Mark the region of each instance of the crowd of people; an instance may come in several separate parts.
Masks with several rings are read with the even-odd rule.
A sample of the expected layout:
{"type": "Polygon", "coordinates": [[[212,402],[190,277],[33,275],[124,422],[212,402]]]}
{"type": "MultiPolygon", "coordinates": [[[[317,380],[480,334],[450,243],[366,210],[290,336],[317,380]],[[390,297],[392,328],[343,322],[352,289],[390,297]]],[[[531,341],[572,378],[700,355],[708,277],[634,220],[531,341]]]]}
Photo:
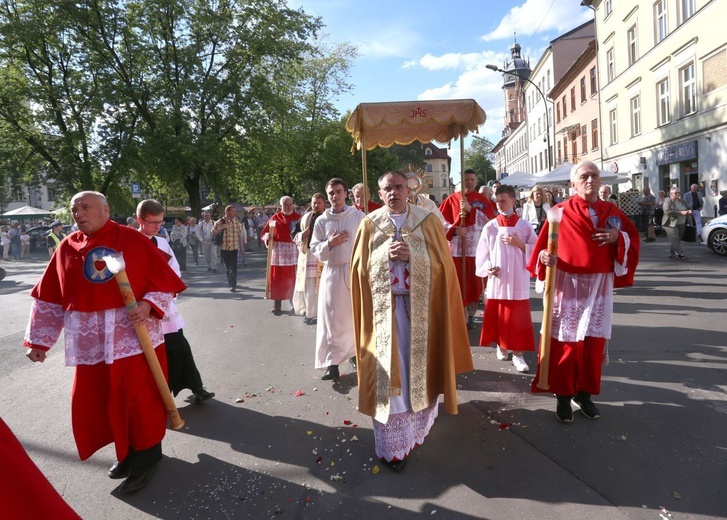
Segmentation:
{"type": "Polygon", "coordinates": [[[196,265],[200,248],[208,271],[217,271],[217,256],[224,264],[229,291],[237,292],[237,263],[243,264],[247,244],[267,248],[266,292],[275,316],[283,315],[283,302],[317,330],[313,357],[324,381],[340,379],[339,364],[350,363],[357,373],[359,412],[372,417],[376,455],[396,473],[405,467],[411,451],[424,442],[437,417],[440,396],[446,413],[457,413],[456,374],[473,370],[469,334],[479,302],[486,301],[478,344],[493,347],[498,360],[510,359],[519,373],[531,370],[523,355],[537,350],[529,301],[531,278],[536,279],[536,289],[554,295],[550,336],[541,339],[532,391],[554,393],[556,418],[565,423],[573,422],[573,404],[590,420],[601,415],[592,397],[600,393],[601,370],[608,357],[614,288],[631,285],[639,256],[640,236],[630,219],[613,203],[599,198],[600,170],[590,161],[575,165],[570,175],[574,195],[560,203],[536,188],[520,214],[516,211],[516,192],[511,186],[494,186],[493,198],[478,191],[476,173],[466,170],[461,191],[450,195],[438,208],[411,196],[407,174],[388,170],[377,179],[382,206],[365,213],[350,201],[363,205],[361,185],[355,199],[342,179],[332,178],[311,198],[308,210],[299,214],[289,196],[281,197],[279,211],[271,215],[241,214],[230,204],[218,220],[205,211],[200,221],[176,219],[167,239],[162,234],[165,208],[155,200],[140,201],[134,220],[126,227],[109,219],[109,207],[103,194],[84,191],[73,196],[70,208],[79,230],[55,245],[50,264],[32,292],[33,304],[24,343],[31,361],[42,362],[65,328],[66,361],[76,369],[72,423],[80,458],[85,459],[106,444],[115,443],[117,460],[107,475],[124,480],[119,492],[134,492],[147,484],[161,455],[161,445],[168,417],[163,398],[146,365],[141,328],[152,346],[173,394],[188,388],[196,404],[215,396],[203,386],[175,299],[183,290],[188,247],[196,265]],[[104,289],[115,277],[105,262],[109,254],[124,253],[125,269],[138,305],[128,306],[118,291],[104,289]],[[560,213],[558,250],[549,247],[551,216],[560,213]]]}

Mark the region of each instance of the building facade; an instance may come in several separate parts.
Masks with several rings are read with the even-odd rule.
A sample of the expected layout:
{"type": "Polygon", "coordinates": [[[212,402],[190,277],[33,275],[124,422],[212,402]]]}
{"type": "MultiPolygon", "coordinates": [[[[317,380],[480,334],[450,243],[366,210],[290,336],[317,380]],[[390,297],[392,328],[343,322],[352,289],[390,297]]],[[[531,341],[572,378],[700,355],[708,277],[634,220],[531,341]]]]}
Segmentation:
{"type": "Polygon", "coordinates": [[[649,186],[652,191],[665,190],[676,184],[684,193],[693,184],[698,184],[705,199],[704,217],[713,217],[720,191],[727,189],[727,41],[719,26],[727,17],[727,2],[718,0],[635,0],[631,2],[618,2],[611,0],[583,0],[583,4],[593,8],[596,25],[601,106],[604,168],[631,176],[633,189],[649,186]]]}
{"type": "Polygon", "coordinates": [[[427,193],[432,196],[438,204],[451,193],[453,192],[453,187],[450,176],[451,171],[451,160],[446,148],[440,148],[433,143],[427,143],[422,145],[423,149],[426,174],[424,178],[428,188],[427,193]]]}

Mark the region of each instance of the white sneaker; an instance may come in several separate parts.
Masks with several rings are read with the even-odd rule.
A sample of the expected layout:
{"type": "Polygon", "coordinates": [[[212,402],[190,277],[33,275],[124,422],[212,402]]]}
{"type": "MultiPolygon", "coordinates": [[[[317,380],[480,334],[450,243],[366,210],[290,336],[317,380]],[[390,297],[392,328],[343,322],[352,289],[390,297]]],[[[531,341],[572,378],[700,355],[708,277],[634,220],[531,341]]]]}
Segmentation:
{"type": "Polygon", "coordinates": [[[504,350],[498,345],[496,345],[496,356],[498,360],[502,361],[506,361],[509,357],[509,353],[505,350],[504,350]]]}
{"type": "Polygon", "coordinates": [[[529,372],[529,367],[525,361],[522,353],[513,353],[512,362],[514,366],[518,372],[529,372]]]}

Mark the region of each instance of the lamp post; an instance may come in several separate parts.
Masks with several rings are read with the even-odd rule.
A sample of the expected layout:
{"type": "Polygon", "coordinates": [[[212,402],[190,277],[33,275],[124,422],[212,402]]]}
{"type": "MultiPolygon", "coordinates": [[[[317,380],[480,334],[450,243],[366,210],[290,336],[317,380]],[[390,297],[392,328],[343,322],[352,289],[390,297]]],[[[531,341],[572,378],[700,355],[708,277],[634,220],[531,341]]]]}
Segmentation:
{"type": "Polygon", "coordinates": [[[548,167],[548,171],[552,171],[552,158],[550,134],[549,115],[548,113],[547,100],[541,89],[533,82],[530,79],[513,72],[507,72],[495,65],[491,64],[487,64],[485,68],[498,72],[516,77],[531,84],[539,93],[543,100],[546,112],[545,116],[546,134],[548,167]]]}

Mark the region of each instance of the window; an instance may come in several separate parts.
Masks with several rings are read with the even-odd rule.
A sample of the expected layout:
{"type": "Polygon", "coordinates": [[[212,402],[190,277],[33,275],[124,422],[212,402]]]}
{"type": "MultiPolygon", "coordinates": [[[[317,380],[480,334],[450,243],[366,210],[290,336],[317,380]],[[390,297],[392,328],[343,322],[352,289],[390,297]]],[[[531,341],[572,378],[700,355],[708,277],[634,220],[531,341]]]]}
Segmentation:
{"type": "Polygon", "coordinates": [[[612,0],[606,0],[604,3],[604,18],[608,18],[612,12],[612,0]]]}
{"type": "Polygon", "coordinates": [[[561,119],[560,103],[558,100],[556,103],[556,119],[558,123],[559,121],[560,123],[561,119]]]}
{"type": "Polygon", "coordinates": [[[614,62],[614,51],[613,47],[607,51],[606,56],[607,79],[610,83],[615,77],[614,62]]]}
{"type": "Polygon", "coordinates": [[[557,142],[557,154],[558,162],[560,163],[562,155],[561,152],[561,143],[559,139],[557,142]]]}
{"type": "Polygon", "coordinates": [[[657,105],[657,126],[661,126],[670,123],[670,109],[669,86],[668,78],[656,83],[657,105]]]}
{"type": "Polygon", "coordinates": [[[591,134],[592,150],[594,150],[598,149],[598,119],[593,119],[591,125],[591,134]]]}
{"type": "Polygon", "coordinates": [[[432,172],[432,166],[431,164],[427,164],[426,167],[426,171],[428,172],[432,172]]]}
{"type": "Polygon", "coordinates": [[[571,90],[571,112],[575,111],[576,107],[576,91],[575,87],[572,87],[571,90]]]}
{"type": "Polygon", "coordinates": [[[694,15],[695,9],[695,0],[680,0],[681,14],[681,23],[683,23],[694,15]]]}
{"type": "Polygon", "coordinates": [[[563,113],[563,117],[564,119],[567,115],[567,110],[566,99],[566,95],[562,96],[562,103],[563,113]]]}
{"type": "Polygon", "coordinates": [[[432,154],[432,150],[430,148],[426,148],[425,151],[425,156],[431,156],[432,154]]]}
{"type": "Polygon", "coordinates": [[[11,196],[13,201],[20,201],[24,200],[24,191],[21,185],[15,185],[14,187],[13,185],[11,196]]]}
{"type": "Polygon", "coordinates": [[[582,154],[586,154],[588,149],[587,144],[587,127],[586,125],[582,125],[581,130],[581,138],[582,142],[581,144],[582,154]]]}
{"type": "Polygon", "coordinates": [[[580,99],[581,103],[587,102],[586,101],[586,83],[585,76],[582,76],[580,80],[580,99]]]}
{"type": "Polygon", "coordinates": [[[47,187],[47,197],[49,202],[52,202],[56,200],[57,196],[56,190],[54,187],[48,186],[47,187]]]}
{"type": "Polygon", "coordinates": [[[655,35],[655,43],[658,43],[665,39],[668,34],[668,21],[666,0],[658,0],[654,5],[655,35]]]}
{"type": "Polygon", "coordinates": [[[633,65],[637,61],[638,57],[638,45],[637,28],[635,24],[627,31],[628,54],[629,62],[629,66],[633,65]]]}
{"type": "Polygon", "coordinates": [[[693,62],[680,70],[681,94],[681,102],[682,116],[690,115],[696,112],[696,90],[695,67],[694,62],[693,62]]]}
{"type": "Polygon", "coordinates": [[[631,136],[633,137],[641,134],[641,126],[640,103],[640,95],[638,95],[630,100],[631,114],[631,136]]]}
{"type": "Polygon", "coordinates": [[[543,153],[541,152],[540,151],[539,156],[540,170],[543,170],[543,153]]]}
{"type": "Polygon", "coordinates": [[[575,164],[578,161],[577,156],[577,141],[572,139],[571,143],[572,155],[571,162],[575,164]]]}
{"type": "Polygon", "coordinates": [[[563,138],[563,149],[564,159],[567,160],[568,160],[568,144],[567,142],[568,138],[566,133],[563,138]]]}
{"type": "Polygon", "coordinates": [[[617,125],[617,114],[616,109],[612,109],[614,110],[609,111],[609,117],[610,139],[610,144],[613,145],[618,142],[617,125]]]}
{"type": "Polygon", "coordinates": [[[595,95],[597,90],[597,83],[596,66],[595,66],[590,69],[590,86],[591,96],[595,95]]]}
{"type": "Polygon", "coordinates": [[[548,69],[546,72],[546,89],[547,91],[551,90],[551,80],[550,75],[551,71],[548,69]]]}
{"type": "Polygon", "coordinates": [[[446,164],[442,164],[441,167],[441,172],[445,172],[447,171],[446,166],[446,164]]]}

